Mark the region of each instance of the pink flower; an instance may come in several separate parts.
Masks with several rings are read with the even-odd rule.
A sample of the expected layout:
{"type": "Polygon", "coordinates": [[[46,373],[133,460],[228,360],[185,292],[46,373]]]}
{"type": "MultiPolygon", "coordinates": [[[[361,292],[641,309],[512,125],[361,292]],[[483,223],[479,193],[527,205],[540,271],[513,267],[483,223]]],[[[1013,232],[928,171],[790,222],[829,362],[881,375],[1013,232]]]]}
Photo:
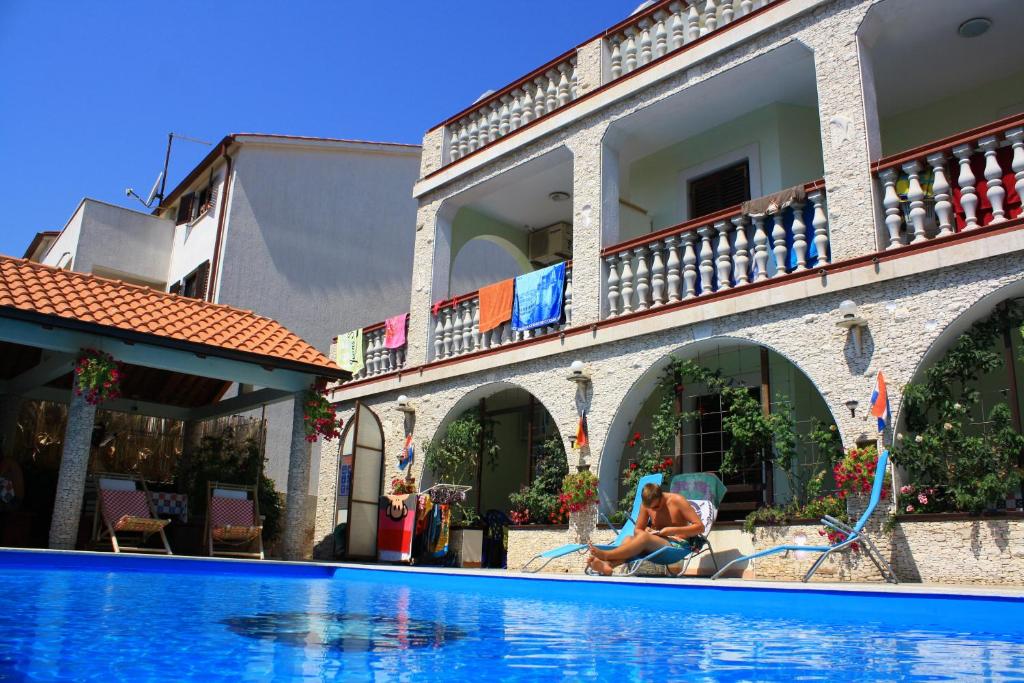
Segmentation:
{"type": "Polygon", "coordinates": [[[927,505],[928,501],[928,498],[923,493],[918,495],[918,500],[921,505],[927,505]]]}
{"type": "Polygon", "coordinates": [[[913,491],[912,487],[908,485],[905,485],[900,488],[900,493],[903,494],[909,494],[913,491]]]}
{"type": "Polygon", "coordinates": [[[906,508],[906,512],[908,513],[912,513],[914,510],[914,506],[912,505],[907,505],[906,508]]]}

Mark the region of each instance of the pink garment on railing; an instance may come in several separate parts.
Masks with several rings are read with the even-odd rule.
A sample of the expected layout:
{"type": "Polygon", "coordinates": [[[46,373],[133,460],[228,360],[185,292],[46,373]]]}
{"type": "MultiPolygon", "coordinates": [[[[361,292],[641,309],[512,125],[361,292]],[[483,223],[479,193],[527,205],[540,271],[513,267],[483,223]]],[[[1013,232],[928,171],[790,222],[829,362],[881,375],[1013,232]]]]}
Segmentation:
{"type": "Polygon", "coordinates": [[[152,518],[146,498],[146,493],[141,490],[122,490],[100,489],[103,515],[107,522],[115,526],[126,516],[145,518],[152,518]]]}
{"type": "Polygon", "coordinates": [[[253,501],[248,499],[238,499],[213,496],[210,503],[211,526],[215,527],[236,526],[256,526],[253,501]]]}
{"type": "Polygon", "coordinates": [[[384,347],[388,349],[397,349],[406,346],[406,332],[408,317],[408,313],[404,313],[399,315],[391,317],[385,321],[385,338],[384,347]]]}

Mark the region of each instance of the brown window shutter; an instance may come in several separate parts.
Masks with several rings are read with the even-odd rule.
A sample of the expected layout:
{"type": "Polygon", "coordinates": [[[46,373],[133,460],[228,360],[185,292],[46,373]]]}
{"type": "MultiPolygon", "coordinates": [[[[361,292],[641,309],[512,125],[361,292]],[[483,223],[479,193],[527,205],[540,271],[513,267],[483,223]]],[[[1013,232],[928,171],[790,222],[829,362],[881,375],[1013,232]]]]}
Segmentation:
{"type": "Polygon", "coordinates": [[[209,259],[196,269],[196,278],[195,297],[203,300],[207,299],[209,280],[211,265],[209,259]]]}
{"type": "Polygon", "coordinates": [[[176,225],[180,225],[186,223],[191,220],[191,214],[194,195],[190,193],[182,197],[178,207],[177,217],[176,218],[176,225]]]}
{"type": "Polygon", "coordinates": [[[690,219],[710,214],[739,204],[750,199],[749,171],[748,162],[745,160],[740,163],[714,172],[690,181],[690,219]]]}
{"type": "Polygon", "coordinates": [[[208,205],[208,211],[212,213],[215,212],[218,195],[218,185],[212,184],[209,189],[209,197],[207,201],[208,205]]]}
{"type": "Polygon", "coordinates": [[[181,290],[181,281],[176,282],[171,284],[170,289],[169,287],[169,292],[173,294],[179,294],[181,290]]]}

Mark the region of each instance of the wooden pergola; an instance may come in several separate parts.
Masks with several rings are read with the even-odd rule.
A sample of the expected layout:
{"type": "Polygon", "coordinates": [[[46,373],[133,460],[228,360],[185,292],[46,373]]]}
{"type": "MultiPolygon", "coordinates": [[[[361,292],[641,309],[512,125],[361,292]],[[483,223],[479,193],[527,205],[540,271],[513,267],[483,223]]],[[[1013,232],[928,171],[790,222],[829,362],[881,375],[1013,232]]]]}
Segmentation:
{"type": "MultiPolygon", "coordinates": [[[[309,344],[273,320],[243,310],[183,297],[100,277],[56,269],[0,255],[0,436],[10,437],[22,400],[40,400],[66,403],[69,407],[49,544],[51,548],[74,548],[84,494],[92,431],[97,407],[75,392],[73,367],[83,348],[103,351],[125,365],[120,398],[102,403],[102,409],[189,421],[197,421],[235,414],[275,402],[300,398],[318,379],[347,380],[351,376],[309,344]],[[230,387],[248,385],[254,390],[224,399],[230,387]]],[[[285,559],[300,559],[311,445],[305,440],[303,400],[294,400],[283,549],[285,559]]]]}

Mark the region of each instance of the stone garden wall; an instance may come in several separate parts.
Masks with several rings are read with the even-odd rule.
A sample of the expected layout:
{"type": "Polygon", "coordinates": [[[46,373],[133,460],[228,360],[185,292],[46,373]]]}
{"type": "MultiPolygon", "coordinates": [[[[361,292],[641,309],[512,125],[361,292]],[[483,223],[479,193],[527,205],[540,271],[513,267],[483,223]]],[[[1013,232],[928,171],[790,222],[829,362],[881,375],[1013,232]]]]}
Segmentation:
{"type": "MultiPolygon", "coordinates": [[[[989,517],[973,517],[965,515],[921,515],[916,517],[902,517],[891,531],[884,528],[884,524],[873,518],[869,533],[879,550],[890,563],[901,581],[950,584],[967,583],[994,585],[1024,585],[1024,515],[989,517]]],[[[877,570],[864,553],[849,553],[827,560],[815,576],[815,580],[836,581],[881,581],[877,570]]],[[[758,579],[800,580],[817,556],[809,552],[806,557],[796,557],[795,552],[755,559],[751,574],[758,579]]],[[[824,541],[818,532],[820,525],[758,527],[753,537],[755,551],[786,543],[795,543],[801,535],[810,543],[816,544],[824,541]]]]}
{"type": "MultiPolygon", "coordinates": [[[[966,515],[922,515],[901,518],[891,530],[886,529],[885,516],[876,514],[868,527],[870,536],[903,582],[1024,586],[1024,514],[993,517],[974,517],[966,515]]],[[[799,524],[786,526],[759,526],[752,535],[724,525],[713,532],[711,537],[720,565],[737,556],[784,544],[804,543],[817,545],[827,541],[819,534],[820,524],[799,524]]],[[[535,554],[573,541],[566,527],[513,528],[509,535],[508,569],[516,572],[535,554]]],[[[817,553],[806,553],[802,558],[791,552],[757,559],[748,567],[733,574],[747,579],[799,581],[817,557],[817,553]]],[[[846,552],[828,559],[815,575],[813,581],[855,581],[882,582],[877,569],[863,552],[846,552]]],[[[583,573],[585,554],[575,554],[550,562],[544,572],[583,573]]],[[[709,576],[714,570],[710,558],[705,557],[687,572],[692,575],[709,576]]],[[[594,538],[605,543],[612,538],[611,530],[599,529],[594,538]]]]}

